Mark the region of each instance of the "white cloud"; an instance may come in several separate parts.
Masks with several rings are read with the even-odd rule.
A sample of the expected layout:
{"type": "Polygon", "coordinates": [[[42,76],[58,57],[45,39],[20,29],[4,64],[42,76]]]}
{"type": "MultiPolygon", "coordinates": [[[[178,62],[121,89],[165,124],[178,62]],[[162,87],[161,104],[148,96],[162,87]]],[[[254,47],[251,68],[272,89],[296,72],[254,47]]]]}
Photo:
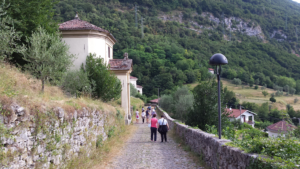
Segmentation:
{"type": "Polygon", "coordinates": [[[300,3],[300,0],[292,0],[299,3],[300,3]]]}

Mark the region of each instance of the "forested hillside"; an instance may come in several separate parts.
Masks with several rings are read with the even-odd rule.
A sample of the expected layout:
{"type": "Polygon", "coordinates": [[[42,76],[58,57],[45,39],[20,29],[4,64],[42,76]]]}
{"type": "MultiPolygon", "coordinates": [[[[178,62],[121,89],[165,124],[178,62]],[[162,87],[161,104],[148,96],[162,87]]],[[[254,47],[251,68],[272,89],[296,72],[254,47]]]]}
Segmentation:
{"type": "Polygon", "coordinates": [[[58,23],[73,19],[77,10],[80,18],[107,30],[113,34],[118,41],[114,47],[114,58],[121,58],[124,52],[128,52],[134,63],[132,75],[139,78],[138,84],[144,86],[144,92],[148,97],[157,94],[157,87],[164,93],[169,93],[177,86],[184,84],[206,79],[210,76],[207,72],[208,60],[212,54],[220,52],[226,55],[229,61],[228,65],[224,67],[222,76],[231,79],[238,77],[245,82],[252,84],[259,79],[259,84],[271,87],[275,84],[282,86],[288,85],[300,91],[300,84],[295,81],[300,79],[300,60],[297,56],[299,49],[297,35],[297,27],[300,22],[300,5],[290,0],[222,0],[218,1],[204,0],[125,0],[61,0],[55,5],[54,18],[58,23]],[[135,2],[137,6],[137,26],[135,20],[135,2]]]}

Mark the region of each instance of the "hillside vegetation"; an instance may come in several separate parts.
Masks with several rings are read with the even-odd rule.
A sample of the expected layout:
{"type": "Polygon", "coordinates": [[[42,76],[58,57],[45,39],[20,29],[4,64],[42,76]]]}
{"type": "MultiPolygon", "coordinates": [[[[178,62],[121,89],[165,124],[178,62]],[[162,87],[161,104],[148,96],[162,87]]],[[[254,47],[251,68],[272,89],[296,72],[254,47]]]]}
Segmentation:
{"type": "MultiPolygon", "coordinates": [[[[100,100],[98,100],[83,96],[79,98],[70,97],[65,94],[59,87],[46,84],[44,93],[41,93],[41,81],[37,79],[31,75],[27,73],[22,73],[20,70],[13,66],[8,64],[4,64],[0,63],[0,101],[1,105],[8,105],[14,102],[25,106],[28,114],[32,113],[36,113],[37,110],[41,110],[50,109],[58,107],[62,107],[67,113],[74,113],[75,110],[80,110],[84,107],[88,108],[93,109],[103,110],[109,112],[116,113],[116,109],[120,111],[124,116],[124,112],[120,105],[121,105],[121,100],[112,101],[105,103],[100,100]]],[[[132,98],[132,106],[140,107],[144,104],[143,101],[137,98],[132,98]]]]}
{"type": "Polygon", "coordinates": [[[260,83],[269,87],[279,83],[278,76],[291,77],[298,81],[300,75],[300,59],[295,54],[300,53],[297,44],[297,34],[296,27],[300,20],[299,15],[299,5],[289,0],[244,0],[218,1],[196,0],[162,1],[152,0],[148,1],[120,0],[104,1],[62,0],[55,5],[54,19],[60,23],[74,18],[76,10],[79,14],[79,17],[111,32],[118,41],[114,47],[114,58],[122,58],[124,52],[128,52],[134,63],[132,75],[139,78],[138,84],[143,86],[143,92],[148,96],[156,95],[158,87],[165,94],[169,94],[179,86],[185,83],[192,83],[198,80],[206,80],[209,76],[206,69],[210,67],[207,62],[212,54],[220,52],[226,55],[229,61],[228,65],[224,67],[222,76],[231,79],[235,77],[243,77],[243,81],[250,83],[260,77],[260,83]],[[139,5],[137,15],[137,27],[135,21],[134,3],[139,5]],[[141,17],[145,18],[142,26],[141,17]],[[252,36],[251,31],[257,31],[252,36]]]}

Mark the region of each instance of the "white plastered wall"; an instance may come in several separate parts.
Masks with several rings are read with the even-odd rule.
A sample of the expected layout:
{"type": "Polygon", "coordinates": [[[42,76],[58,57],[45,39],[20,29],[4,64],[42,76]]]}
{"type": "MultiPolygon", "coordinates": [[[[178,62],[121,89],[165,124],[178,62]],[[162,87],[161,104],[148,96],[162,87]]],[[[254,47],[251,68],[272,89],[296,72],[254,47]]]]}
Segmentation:
{"type": "Polygon", "coordinates": [[[74,67],[71,69],[79,69],[82,63],[85,64],[86,60],[86,58],[91,52],[91,54],[95,54],[98,58],[99,56],[104,59],[105,63],[108,64],[109,60],[114,58],[113,57],[113,46],[115,42],[105,34],[97,31],[91,31],[62,31],[62,39],[69,47],[69,49],[70,53],[76,55],[77,58],[74,62],[74,67]],[[110,57],[108,57],[108,47],[110,47],[110,57]]]}
{"type": "Polygon", "coordinates": [[[130,83],[134,85],[133,86],[137,89],[137,82],[136,84],[137,80],[138,79],[130,79],[130,83]]]}
{"type": "Polygon", "coordinates": [[[104,61],[107,65],[108,61],[106,57],[106,52],[105,47],[106,43],[105,42],[105,38],[101,37],[89,37],[88,40],[89,49],[89,53],[93,54],[97,54],[96,55],[98,58],[99,56],[104,59],[104,61]]]}
{"type": "Polygon", "coordinates": [[[69,47],[69,51],[70,53],[75,55],[76,57],[76,58],[73,63],[73,67],[70,69],[79,69],[82,63],[86,64],[85,63],[86,61],[86,57],[89,53],[88,44],[88,37],[78,38],[74,38],[66,37],[68,38],[63,38],[63,40],[69,47]]]}
{"type": "Polygon", "coordinates": [[[128,118],[128,115],[131,114],[130,111],[130,76],[131,70],[127,70],[129,71],[113,71],[117,77],[120,81],[122,86],[121,99],[121,105],[123,109],[124,109],[126,114],[125,115],[125,122],[128,124],[130,124],[130,120],[132,120],[128,118]]]}
{"type": "Polygon", "coordinates": [[[142,88],[137,88],[138,92],[142,95],[142,88]]]}

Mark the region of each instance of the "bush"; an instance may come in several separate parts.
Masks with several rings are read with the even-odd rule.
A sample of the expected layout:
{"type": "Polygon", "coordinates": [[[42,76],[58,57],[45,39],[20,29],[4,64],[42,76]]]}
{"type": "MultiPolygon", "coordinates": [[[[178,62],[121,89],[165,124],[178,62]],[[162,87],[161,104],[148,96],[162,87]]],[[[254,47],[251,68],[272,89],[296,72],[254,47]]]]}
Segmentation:
{"type": "Polygon", "coordinates": [[[237,138],[233,143],[233,145],[241,148],[247,152],[250,153],[254,153],[263,154],[274,158],[274,160],[270,160],[278,165],[287,165],[289,169],[290,168],[298,168],[295,166],[300,164],[300,147],[299,140],[298,140],[294,138],[283,138],[285,137],[277,138],[266,138],[257,136],[252,138],[251,140],[251,136],[247,136],[247,132],[242,133],[244,134],[241,140],[237,140],[237,138]]]}
{"type": "MultiPolygon", "coordinates": [[[[80,92],[88,94],[90,94],[93,92],[94,88],[91,87],[91,84],[88,78],[88,77],[87,73],[82,70],[73,70],[75,71],[70,71],[65,74],[62,80],[62,84],[61,85],[64,90],[74,95],[75,93],[76,97],[78,97],[78,93],[80,92]]],[[[92,85],[95,86],[95,85],[96,84],[92,85]]]]}
{"type": "Polygon", "coordinates": [[[271,96],[270,101],[274,103],[275,101],[276,103],[276,100],[273,96],[272,98],[271,96]]]}
{"type": "Polygon", "coordinates": [[[255,89],[257,90],[258,88],[257,84],[254,88],[255,89]]]}
{"type": "Polygon", "coordinates": [[[233,81],[233,85],[234,83],[237,87],[237,85],[241,85],[242,82],[241,81],[239,78],[234,78],[233,81]]]}
{"type": "Polygon", "coordinates": [[[110,72],[109,68],[104,62],[102,58],[94,56],[96,55],[94,54],[89,54],[91,55],[87,56],[86,62],[86,66],[85,67],[87,72],[89,76],[89,80],[91,81],[95,81],[94,85],[91,87],[95,88],[95,92],[93,92],[94,97],[100,98],[104,101],[109,101],[113,99],[118,100],[116,99],[120,98],[122,89],[121,88],[121,83],[117,77],[113,74],[110,72]]]}
{"type": "Polygon", "coordinates": [[[266,91],[262,91],[262,93],[264,96],[265,98],[269,93],[266,91]]]}
{"type": "Polygon", "coordinates": [[[269,126],[273,124],[274,123],[272,123],[268,121],[260,122],[256,121],[255,124],[255,128],[264,129],[269,126]]]}
{"type": "Polygon", "coordinates": [[[296,98],[294,100],[294,104],[296,104],[299,100],[300,99],[296,98]]]}
{"type": "Polygon", "coordinates": [[[137,89],[135,88],[133,84],[130,83],[130,95],[132,96],[136,96],[138,93],[137,89]]]}
{"type": "Polygon", "coordinates": [[[163,95],[159,101],[159,103],[160,107],[166,111],[166,112],[171,113],[173,112],[173,105],[174,107],[173,103],[174,101],[172,96],[170,95],[163,95]]]}

